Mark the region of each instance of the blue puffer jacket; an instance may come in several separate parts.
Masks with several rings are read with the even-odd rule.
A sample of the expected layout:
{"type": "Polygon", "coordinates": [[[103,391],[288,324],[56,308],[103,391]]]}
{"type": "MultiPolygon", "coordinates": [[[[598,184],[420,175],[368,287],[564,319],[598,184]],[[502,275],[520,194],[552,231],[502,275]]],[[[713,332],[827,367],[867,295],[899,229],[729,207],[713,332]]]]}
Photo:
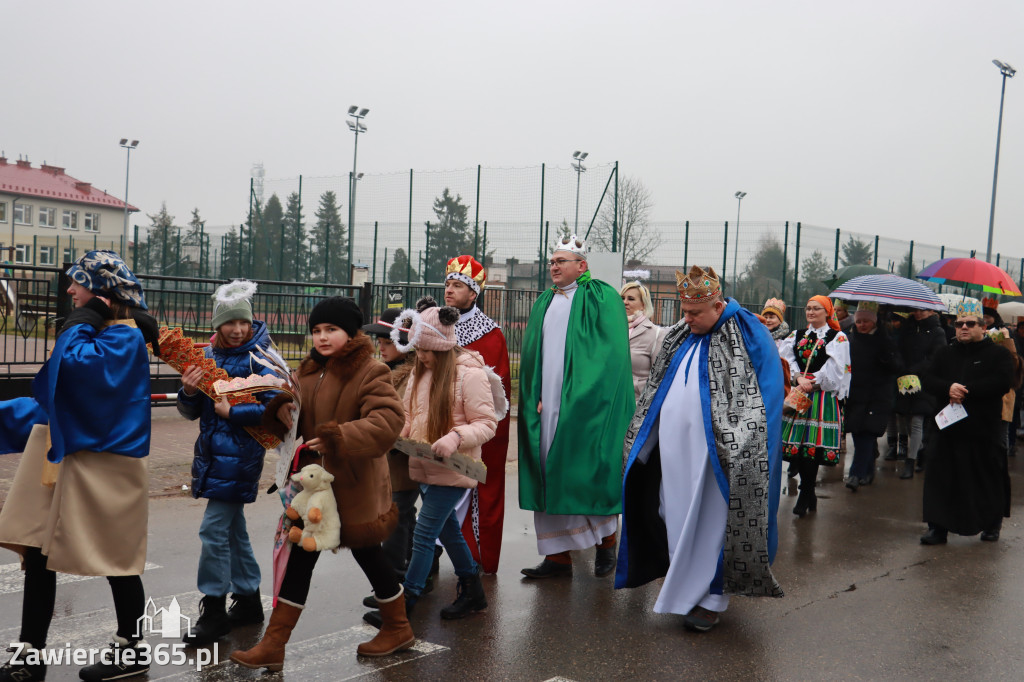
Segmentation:
{"type": "MultiPolygon", "coordinates": [[[[265,450],[244,428],[248,426],[260,426],[265,404],[278,393],[264,392],[256,395],[262,402],[236,405],[231,408],[229,419],[225,420],[216,415],[213,401],[201,392],[189,397],[182,388],[178,393],[177,404],[179,413],[189,420],[200,419],[200,433],[195,445],[192,469],[192,494],[195,499],[201,497],[228,502],[247,503],[255,501],[263,466],[265,450]]],[[[214,358],[218,367],[222,368],[232,377],[245,377],[251,374],[271,374],[271,370],[251,360],[248,354],[257,347],[268,348],[271,341],[264,321],[253,321],[253,338],[238,348],[217,348],[210,346],[205,349],[206,356],[214,358]]]]}

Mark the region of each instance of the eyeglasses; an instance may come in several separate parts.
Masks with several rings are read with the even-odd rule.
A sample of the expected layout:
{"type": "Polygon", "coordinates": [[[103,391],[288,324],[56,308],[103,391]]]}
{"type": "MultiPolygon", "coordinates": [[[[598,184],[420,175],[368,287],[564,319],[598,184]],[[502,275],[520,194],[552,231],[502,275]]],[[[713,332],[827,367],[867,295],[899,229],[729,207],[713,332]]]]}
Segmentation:
{"type": "Polygon", "coordinates": [[[971,329],[978,325],[978,322],[971,320],[965,321],[954,321],[954,327],[958,329],[964,327],[971,329]]]}
{"type": "Polygon", "coordinates": [[[559,266],[560,267],[564,265],[569,262],[578,262],[584,260],[579,258],[571,259],[560,258],[548,261],[549,267],[559,266]]]}

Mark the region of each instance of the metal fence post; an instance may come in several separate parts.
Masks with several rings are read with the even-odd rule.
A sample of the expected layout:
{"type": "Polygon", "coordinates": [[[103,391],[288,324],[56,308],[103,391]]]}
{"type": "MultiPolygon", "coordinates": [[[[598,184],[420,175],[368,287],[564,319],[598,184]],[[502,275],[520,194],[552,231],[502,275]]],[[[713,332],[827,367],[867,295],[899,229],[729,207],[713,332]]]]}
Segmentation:
{"type": "Polygon", "coordinates": [[[371,321],[373,316],[372,309],[372,283],[368,282],[364,282],[359,292],[359,306],[362,312],[364,320],[371,321]]]}
{"type": "Polygon", "coordinates": [[[836,230],[835,244],[834,261],[834,270],[837,270],[839,266],[840,239],[840,230],[838,227],[836,230]]]}
{"type": "Polygon", "coordinates": [[[430,244],[430,222],[427,220],[426,225],[425,257],[423,263],[423,283],[426,285],[429,281],[429,272],[430,244]]]}
{"type": "Polygon", "coordinates": [[[544,259],[545,250],[543,240],[544,214],[545,180],[546,165],[542,163],[541,172],[540,216],[539,235],[541,242],[538,251],[538,279],[537,290],[543,290],[542,270],[541,265],[544,259]]]}
{"type": "Polygon", "coordinates": [[[878,256],[879,236],[875,234],[874,244],[873,267],[877,267],[878,260],[878,256]]]}
{"type": "MultiPolygon", "coordinates": [[[[802,224],[798,220],[797,225],[794,262],[793,281],[793,297],[790,308],[793,309],[796,305],[799,294],[799,257],[801,240],[802,224]]],[[[794,324],[795,314],[791,315],[791,324],[794,324]]]]}
{"type": "MultiPolygon", "coordinates": [[[[618,242],[618,212],[619,184],[618,160],[615,163],[615,171],[614,208],[612,226],[612,253],[616,252],[616,246],[618,242]]],[[[625,251],[625,246],[623,243],[623,254],[625,251]]]]}
{"type": "Polygon", "coordinates": [[[476,196],[474,230],[474,236],[473,257],[478,260],[479,224],[480,185],[481,177],[481,165],[478,164],[477,171],[476,196]]]}
{"type": "Polygon", "coordinates": [[[134,241],[135,247],[132,251],[132,269],[133,273],[138,272],[138,253],[139,233],[139,229],[138,225],[134,225],[134,241]]]}
{"type": "Polygon", "coordinates": [[[724,226],[723,253],[723,265],[722,272],[720,277],[724,277],[724,276],[727,271],[728,247],[728,221],[725,221],[724,226]]]}
{"type": "Polygon", "coordinates": [[[781,279],[782,285],[780,295],[781,300],[785,301],[788,258],[788,243],[789,221],[786,221],[784,231],[784,242],[783,249],[784,257],[782,267],[782,275],[781,279]]]}
{"type": "Polygon", "coordinates": [[[413,169],[410,169],[409,180],[409,203],[408,226],[408,230],[407,273],[406,282],[411,284],[411,251],[412,229],[413,195],[413,169]]]}
{"type": "Polygon", "coordinates": [[[911,240],[909,244],[908,261],[908,271],[906,275],[908,279],[913,279],[913,260],[914,244],[914,240],[911,240]]]}
{"type": "Polygon", "coordinates": [[[688,220],[685,222],[684,245],[684,269],[689,266],[688,251],[688,246],[690,226],[690,222],[688,220]]]}
{"type": "Polygon", "coordinates": [[[378,229],[378,221],[374,221],[374,231],[373,254],[372,282],[376,284],[377,260],[378,229]]]}

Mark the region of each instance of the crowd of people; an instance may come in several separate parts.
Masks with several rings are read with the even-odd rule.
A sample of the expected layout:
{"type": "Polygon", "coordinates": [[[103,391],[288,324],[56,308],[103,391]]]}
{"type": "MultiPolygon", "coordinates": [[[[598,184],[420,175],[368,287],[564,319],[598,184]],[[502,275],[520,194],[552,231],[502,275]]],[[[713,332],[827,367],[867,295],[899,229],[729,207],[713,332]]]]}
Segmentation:
{"type": "MultiPolygon", "coordinates": [[[[585,241],[572,234],[555,241],[548,265],[552,286],[540,294],[528,318],[519,359],[518,432],[519,507],[533,512],[539,563],[520,570],[526,581],[573,576],[573,552],[594,548],[594,576],[614,576],[615,588],[634,588],[663,578],[653,611],[682,615],[685,628],[701,633],[716,627],[732,596],[783,597],[774,573],[784,461],[800,488],[792,511],[798,518],[817,511],[818,468],[842,466],[848,434],[853,446],[845,485],[852,493],[872,484],[879,460],[904,460],[900,480],[925,471],[922,545],[944,544],[950,532],[996,542],[1010,503],[1008,465],[1019,426],[1024,320],[1011,336],[991,302],[964,297],[953,315],[889,310],[862,301],[853,313],[825,296],[812,296],[804,306],[805,323],[791,331],[782,299],[769,298],[758,315],[725,295],[715,269],[693,266],[675,276],[682,318],[668,328],[655,325],[651,292],[637,280],[617,290],[591,275],[585,241]],[[877,445],[885,434],[890,445],[884,456],[877,445]]],[[[192,496],[206,499],[197,576],[201,614],[185,643],[206,647],[239,626],[264,622],[260,573],[243,508],[256,497],[265,451],[252,429],[302,442],[286,463],[290,475],[313,463],[321,466],[340,511],[340,538],[372,587],[364,619],[379,631],[356,649],[360,656],[386,656],[412,647],[416,639],[409,617],[430,590],[445,553],[459,578],[455,598],[438,615],[457,620],[488,608],[481,575],[498,572],[505,505],[505,465],[509,444],[510,359],[503,331],[477,305],[488,281],[485,267],[467,254],[448,261],[443,307],[430,297],[367,322],[351,298],[326,297],[307,313],[311,349],[293,373],[293,390],[267,390],[254,402],[235,404],[202,391],[203,370],[195,364],[183,371],[177,410],[200,425],[192,469],[192,496]],[[467,475],[466,461],[486,464],[486,477],[467,475]],[[429,449],[427,458],[398,447],[410,441],[429,449]]],[[[26,652],[44,649],[54,605],[57,572],[108,577],[118,622],[111,649],[122,651],[146,646],[136,626],[145,606],[141,575],[145,560],[150,422],[147,345],[159,355],[156,321],[147,314],[142,286],[116,253],[96,250],[80,258],[68,272],[75,310],[63,321],[52,354],[33,383],[33,397],[0,402],[0,453],[23,453],[10,494],[0,511],[0,545],[20,554],[25,577],[20,639],[26,652]]],[[[260,642],[230,655],[232,662],[251,669],[282,670],[286,645],[306,603],[320,551],[288,541],[290,527],[304,524],[286,507],[298,484],[284,484],[282,516],[274,546],[273,610],[260,642]]],[[[252,314],[256,284],[236,280],[217,289],[206,357],[231,378],[271,373],[271,365],[253,359],[273,349],[266,325],[252,314]]],[[[82,680],[112,680],[145,673],[149,667],[121,656],[81,669],[82,680]]],[[[0,681],[45,679],[46,665],[12,661],[0,667],[0,681]]]]}

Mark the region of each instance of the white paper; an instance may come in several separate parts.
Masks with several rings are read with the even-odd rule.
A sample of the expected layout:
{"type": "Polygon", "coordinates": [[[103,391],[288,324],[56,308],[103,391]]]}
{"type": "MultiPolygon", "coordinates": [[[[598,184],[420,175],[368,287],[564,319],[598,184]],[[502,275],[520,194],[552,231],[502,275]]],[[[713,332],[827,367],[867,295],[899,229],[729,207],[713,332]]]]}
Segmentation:
{"type": "Polygon", "coordinates": [[[950,403],[935,416],[935,420],[940,430],[944,429],[949,426],[967,417],[967,413],[962,404],[956,403],[950,403]]]}

